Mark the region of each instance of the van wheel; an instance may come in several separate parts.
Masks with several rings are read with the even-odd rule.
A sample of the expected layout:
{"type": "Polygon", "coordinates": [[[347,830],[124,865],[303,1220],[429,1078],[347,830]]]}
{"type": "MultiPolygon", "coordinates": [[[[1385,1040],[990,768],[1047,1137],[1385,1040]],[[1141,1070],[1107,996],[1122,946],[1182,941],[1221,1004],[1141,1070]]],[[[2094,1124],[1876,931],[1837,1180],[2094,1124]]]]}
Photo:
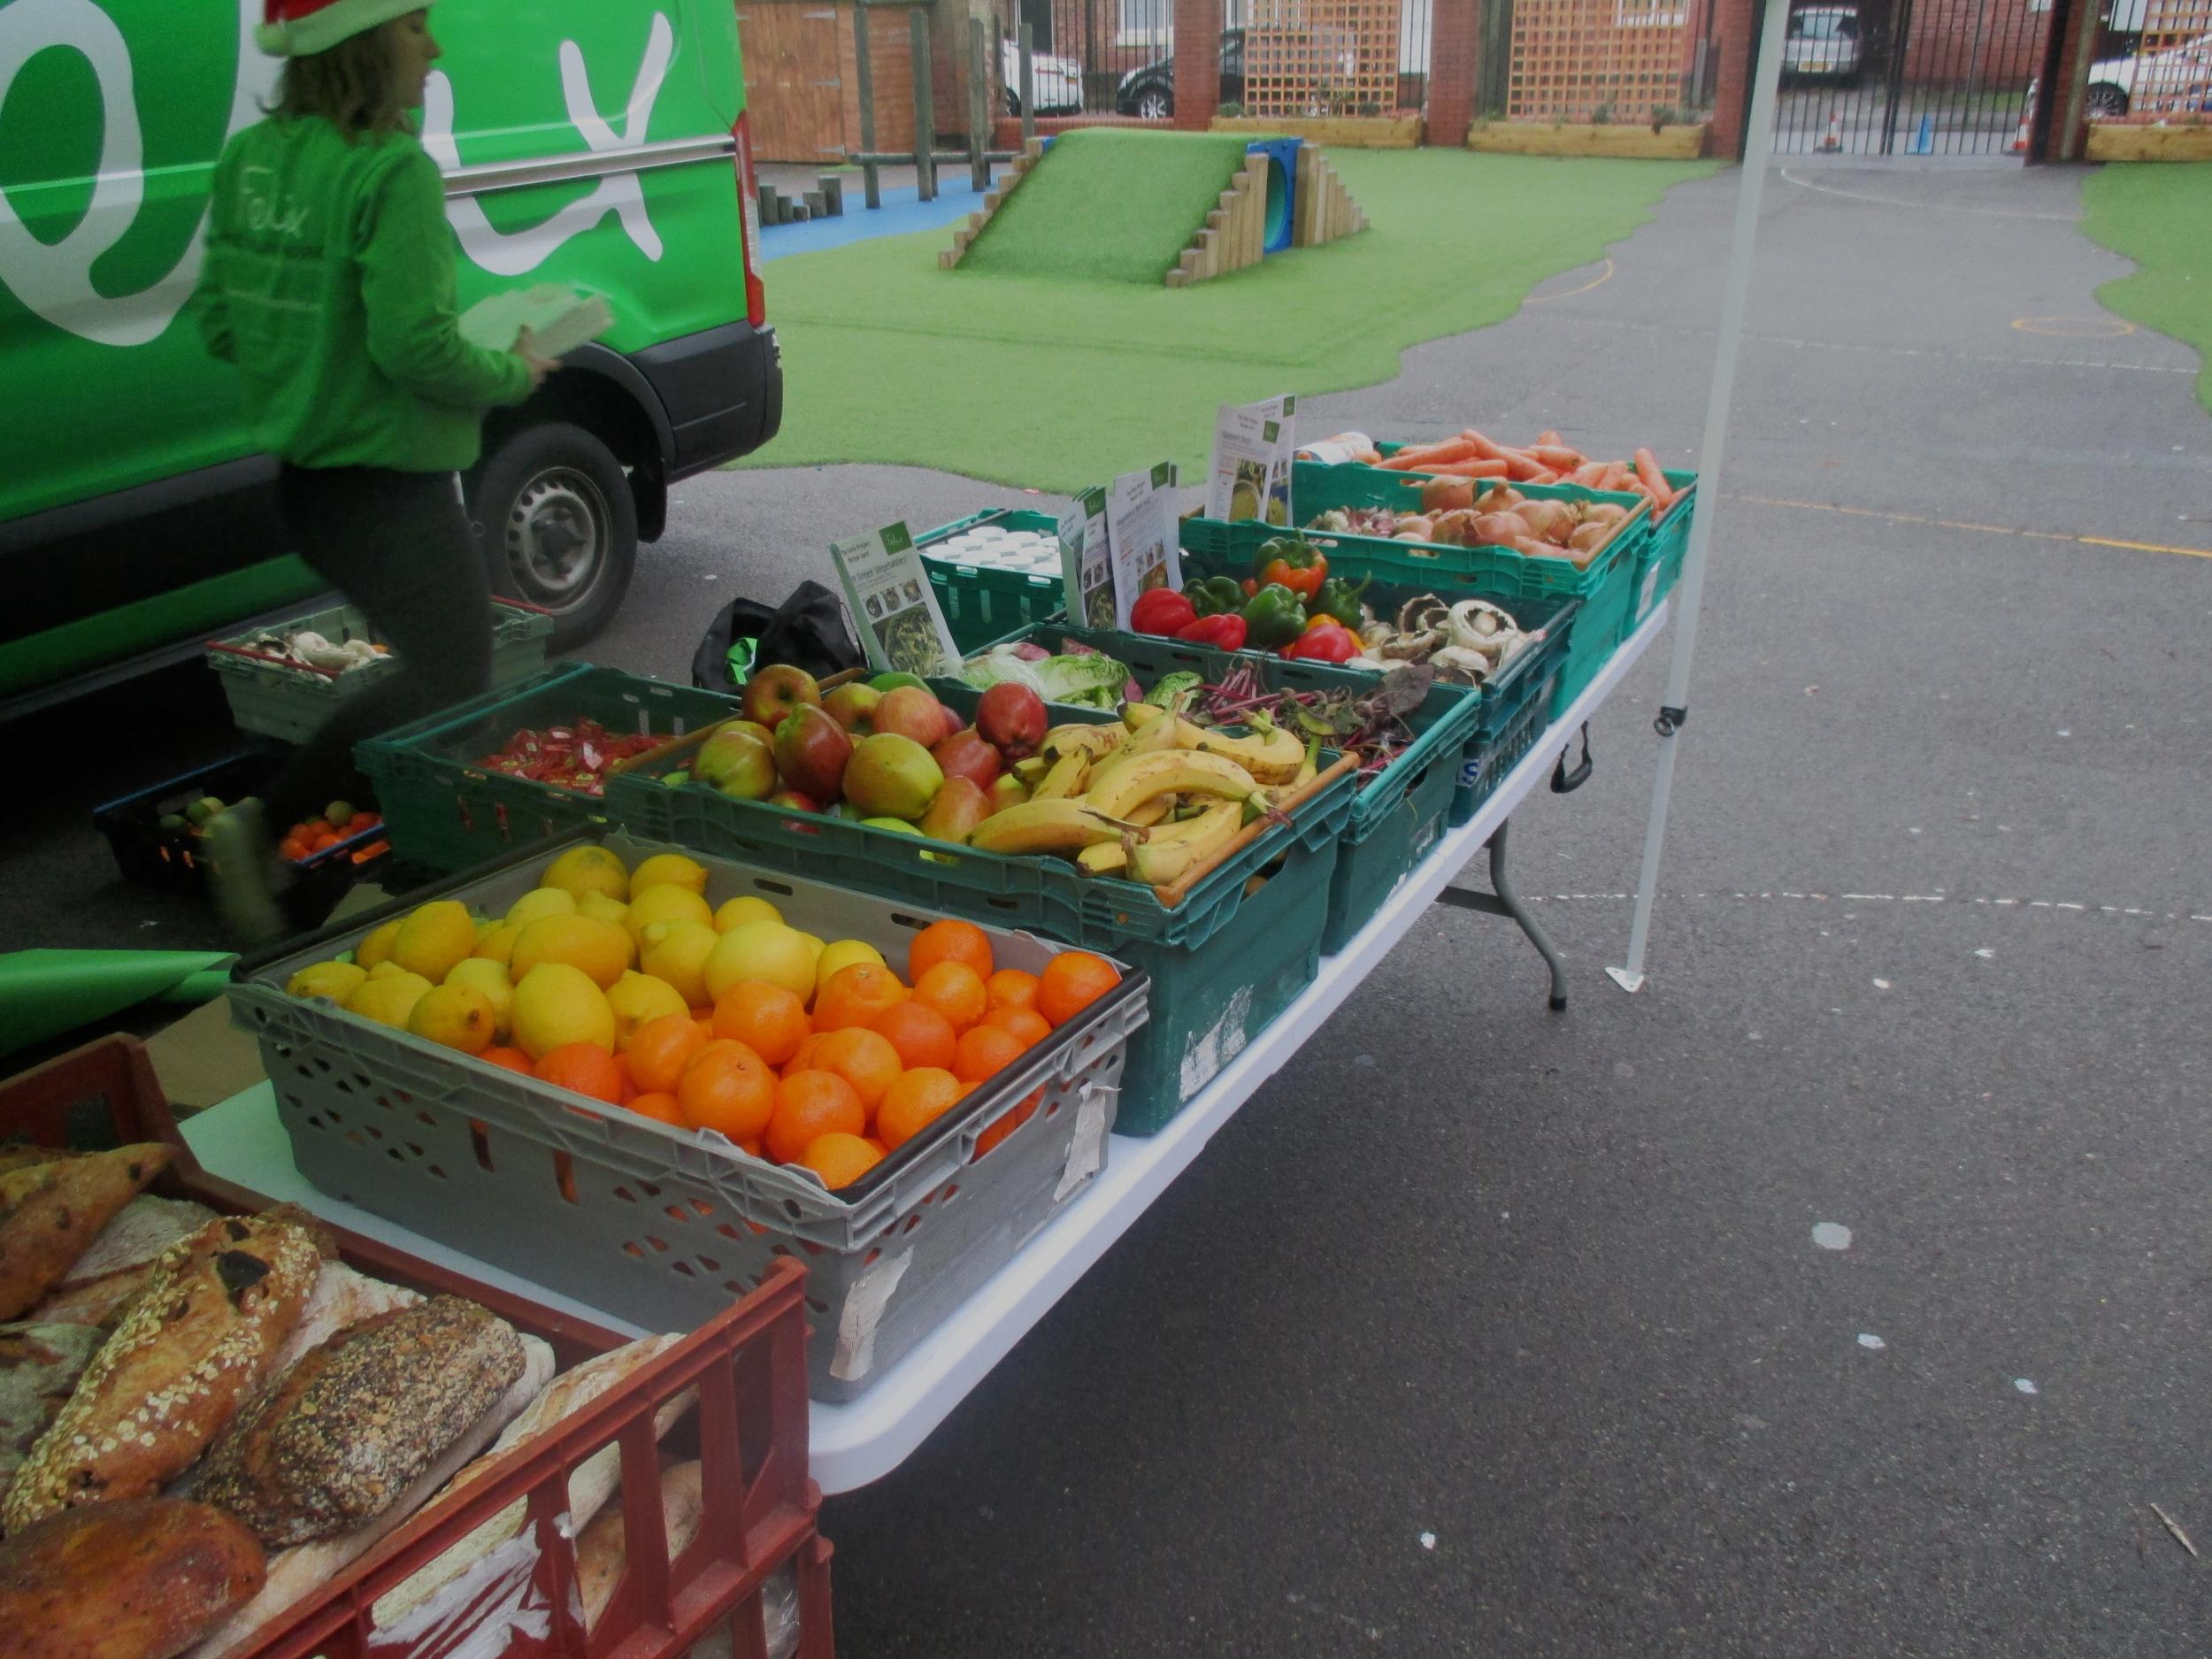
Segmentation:
{"type": "Polygon", "coordinates": [[[544,423],[526,427],[509,437],[481,465],[471,497],[493,592],[541,606],[555,614],[554,649],[569,649],[589,638],[611,619],[623,599],[634,569],[639,535],[635,503],[626,473],[611,451],[594,434],[571,423],[544,423]]]}

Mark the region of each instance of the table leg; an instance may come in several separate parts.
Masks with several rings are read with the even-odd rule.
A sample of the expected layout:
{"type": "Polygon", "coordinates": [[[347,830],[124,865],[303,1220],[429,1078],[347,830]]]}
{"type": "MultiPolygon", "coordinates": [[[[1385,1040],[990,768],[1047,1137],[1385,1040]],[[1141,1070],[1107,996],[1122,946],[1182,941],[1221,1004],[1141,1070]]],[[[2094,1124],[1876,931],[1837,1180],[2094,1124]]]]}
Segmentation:
{"type": "Polygon", "coordinates": [[[1567,985],[1563,957],[1512,885],[1507,867],[1509,818],[1501,823],[1488,843],[1490,876],[1494,894],[1446,887],[1435,902],[1479,913],[1503,916],[1514,920],[1547,963],[1552,979],[1548,1006],[1555,1012],[1567,1007],[1567,985]]]}

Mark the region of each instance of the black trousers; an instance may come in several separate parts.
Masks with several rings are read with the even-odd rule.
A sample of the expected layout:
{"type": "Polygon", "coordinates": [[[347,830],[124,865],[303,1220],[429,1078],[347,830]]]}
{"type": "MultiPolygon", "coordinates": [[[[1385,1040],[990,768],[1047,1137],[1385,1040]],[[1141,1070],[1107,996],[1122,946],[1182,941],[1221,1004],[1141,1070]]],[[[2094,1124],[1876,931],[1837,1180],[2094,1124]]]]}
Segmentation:
{"type": "Polygon", "coordinates": [[[377,640],[396,653],[399,671],[346,702],[289,759],[263,795],[273,834],[359,789],[351,752],[360,741],[489,689],[492,619],[487,573],[453,474],[401,472],[372,467],[301,468],[285,465],[280,472],[278,505],[288,541],[305,562],[372,618],[377,640]]]}

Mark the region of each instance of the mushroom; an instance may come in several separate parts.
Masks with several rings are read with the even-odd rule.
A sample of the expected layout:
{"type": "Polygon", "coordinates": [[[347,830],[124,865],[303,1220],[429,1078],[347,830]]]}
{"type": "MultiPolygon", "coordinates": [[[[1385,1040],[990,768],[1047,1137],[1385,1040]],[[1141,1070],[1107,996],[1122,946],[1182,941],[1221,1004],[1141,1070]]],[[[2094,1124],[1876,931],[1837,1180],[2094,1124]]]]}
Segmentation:
{"type": "Polygon", "coordinates": [[[1449,607],[1433,593],[1423,593],[1408,601],[1401,607],[1395,621],[1396,629],[1402,634],[1443,628],[1449,614],[1449,607]]]}
{"type": "Polygon", "coordinates": [[[1424,660],[1431,652],[1446,644],[1448,636],[1442,628],[1430,627],[1417,632],[1398,634],[1379,642],[1376,649],[1383,657],[1413,661],[1424,660]]]}
{"type": "Polygon", "coordinates": [[[1455,683],[1474,686],[1483,685],[1493,671],[1493,664],[1480,651],[1455,645],[1447,645],[1435,651],[1427,660],[1440,679],[1455,683]]]}
{"type": "Polygon", "coordinates": [[[1522,635],[1512,617],[1496,605],[1477,598],[1454,603],[1448,613],[1447,630],[1449,646],[1481,655],[1494,665],[1513,649],[1522,635]]]}

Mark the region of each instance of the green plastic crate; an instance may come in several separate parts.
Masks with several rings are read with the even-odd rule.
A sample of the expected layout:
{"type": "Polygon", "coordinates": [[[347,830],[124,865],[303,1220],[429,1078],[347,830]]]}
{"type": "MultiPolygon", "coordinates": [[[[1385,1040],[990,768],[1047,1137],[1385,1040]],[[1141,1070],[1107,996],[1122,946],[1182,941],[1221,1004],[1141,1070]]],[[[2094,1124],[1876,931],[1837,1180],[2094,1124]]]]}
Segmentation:
{"type": "Polygon", "coordinates": [[[1639,565],[1629,628],[1632,633],[1671,592],[1678,580],[1686,550],[1694,504],[1695,472],[1668,471],[1663,474],[1677,493],[1665,513],[1657,518],[1639,565]]]}
{"type": "Polygon", "coordinates": [[[1469,758],[1458,777],[1451,826],[1456,829],[1469,821],[1550,726],[1554,703],[1540,682],[1494,741],[1487,745],[1479,758],[1469,758]]]}
{"type": "Polygon", "coordinates": [[[956,646],[964,653],[974,652],[1010,632],[1063,610],[1065,585],[1058,570],[1046,575],[975,565],[932,556],[929,549],[966,531],[987,526],[1057,534],[1057,520],[1049,515],[1022,510],[992,509],[946,524],[917,538],[917,545],[956,646]]]}
{"type": "MultiPolygon", "coordinates": [[[[271,626],[210,644],[207,663],[219,675],[238,729],[296,743],[305,741],[345,701],[400,671],[400,659],[390,655],[334,676],[251,650],[251,641],[261,635],[312,630],[336,643],[375,637],[369,618],[359,607],[345,604],[302,613],[271,626]]],[[[551,613],[535,606],[495,598],[490,685],[495,690],[515,684],[541,671],[555,623],[551,613]]]]}
{"type": "Polygon", "coordinates": [[[613,733],[649,733],[673,741],[739,713],[736,698],[586,664],[553,666],[518,686],[488,694],[357,745],[355,761],[373,782],[396,850],[407,862],[441,873],[460,871],[554,833],[611,820],[606,800],[480,768],[474,763],[521,728],[556,726],[591,718],[613,733]]]}
{"type": "MultiPolygon", "coordinates": [[[[1084,875],[1059,858],[993,854],[823,815],[796,813],[691,786],[668,787],[643,766],[611,780],[605,809],[630,833],[995,926],[1020,928],[1141,966],[1154,979],[1152,1021],[1131,1038],[1116,1131],[1138,1135],[1156,1133],[1310,982],[1317,972],[1339,843],[1355,803],[1357,780],[1348,773],[1300,805],[1291,824],[1262,834],[1206,877],[1171,910],[1149,886],[1084,875]]],[[[1062,710],[1067,719],[1099,723],[1117,718],[1100,710],[1062,710]]],[[[963,688],[939,682],[940,695],[959,709],[963,688]]]]}

